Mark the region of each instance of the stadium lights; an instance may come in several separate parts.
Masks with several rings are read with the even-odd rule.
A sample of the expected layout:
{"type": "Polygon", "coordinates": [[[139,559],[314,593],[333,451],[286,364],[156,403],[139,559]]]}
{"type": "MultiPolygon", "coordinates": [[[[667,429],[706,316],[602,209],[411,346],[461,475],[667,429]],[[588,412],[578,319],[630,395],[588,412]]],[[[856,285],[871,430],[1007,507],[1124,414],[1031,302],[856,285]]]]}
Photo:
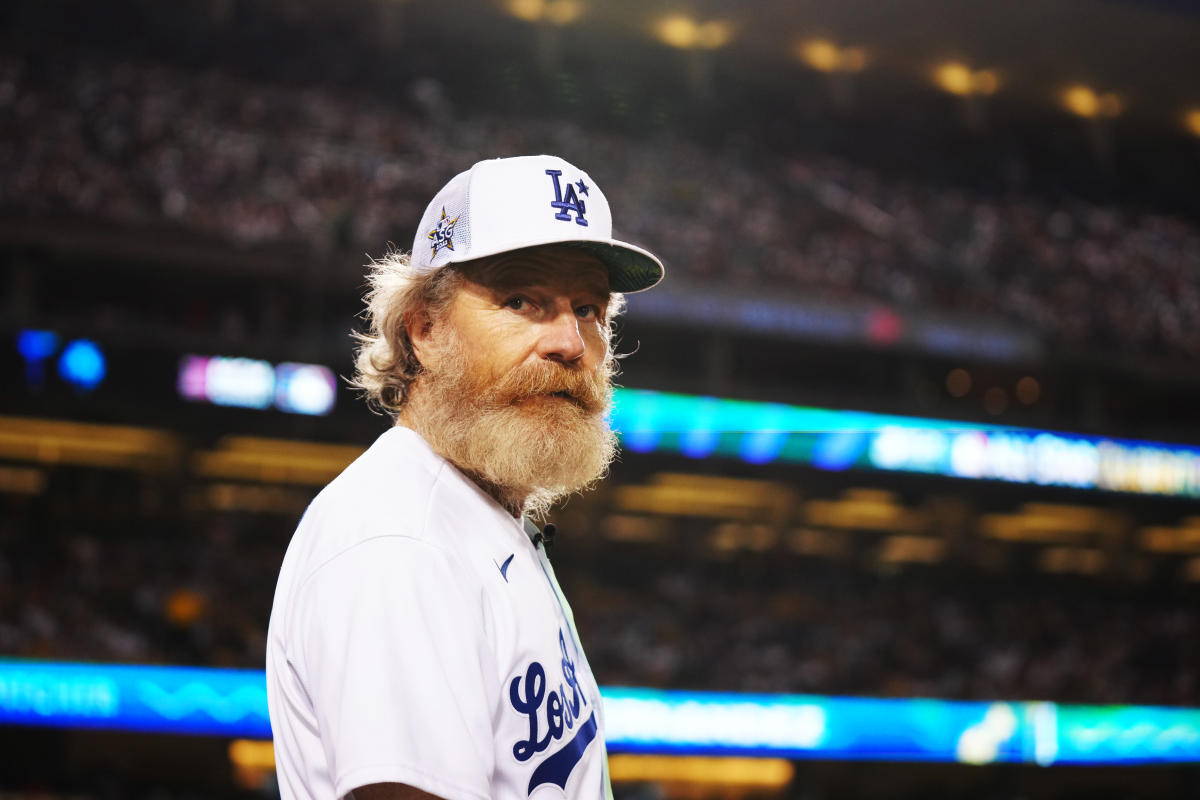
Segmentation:
{"type": "Polygon", "coordinates": [[[673,14],[658,20],[653,27],[653,32],[657,40],[673,48],[684,50],[715,50],[724,47],[733,39],[733,25],[729,21],[717,19],[701,22],[685,14],[673,14]]]}
{"type": "Polygon", "coordinates": [[[679,784],[692,784],[708,788],[717,786],[729,788],[778,789],[786,787],[793,778],[794,768],[788,760],[776,758],[717,757],[628,754],[614,754],[609,759],[609,770],[613,782],[653,782],[679,784]]]}
{"type": "Polygon", "coordinates": [[[782,485],[768,481],[668,473],[659,473],[646,485],[617,487],[615,495],[615,506],[622,511],[657,514],[754,520],[782,520],[786,517],[794,499],[793,493],[782,485]]]}
{"type": "Polygon", "coordinates": [[[990,95],[997,91],[1000,83],[998,75],[993,69],[973,70],[962,62],[951,61],[942,64],[934,70],[934,83],[946,92],[963,97],[979,94],[990,95]]]}
{"type": "Polygon", "coordinates": [[[904,532],[920,532],[929,528],[929,521],[924,514],[897,504],[895,493],[881,490],[860,488],[848,488],[835,500],[815,499],[805,502],[803,511],[805,523],[819,527],[846,530],[866,530],[904,532]]]}
{"type": "Polygon", "coordinates": [[[1187,130],[1194,136],[1200,138],[1200,109],[1193,109],[1188,111],[1184,115],[1184,124],[1187,130]]]}
{"type": "Polygon", "coordinates": [[[702,101],[708,100],[713,95],[713,53],[729,44],[733,37],[734,27],[730,21],[721,19],[701,21],[685,14],[672,14],[659,19],[651,25],[651,34],[660,42],[685,54],[687,83],[693,98],[702,101]]]}
{"type": "MultiPolygon", "coordinates": [[[[794,775],[794,767],[787,759],[773,758],[614,754],[609,759],[609,771],[613,782],[651,782],[700,785],[706,787],[720,786],[726,788],[767,789],[779,789],[789,785],[794,775]]],[[[237,769],[257,772],[274,770],[275,762],[273,745],[270,740],[246,739],[235,739],[228,745],[229,762],[237,769]]]]}
{"type": "Polygon", "coordinates": [[[947,549],[947,543],[944,539],[921,536],[891,536],[882,542],[877,555],[878,562],[883,565],[892,565],[910,563],[920,563],[925,564],[938,563],[944,559],[947,549]]]}
{"type": "Polygon", "coordinates": [[[331,480],[363,452],[362,447],[251,437],[227,436],[220,441],[216,450],[200,452],[195,455],[193,463],[196,474],[211,478],[260,481],[267,483],[290,483],[320,486],[331,480]]]}
{"type": "Polygon", "coordinates": [[[793,48],[794,56],[809,67],[826,75],[829,83],[829,91],[834,106],[841,111],[851,111],[855,105],[853,83],[853,76],[865,69],[869,62],[868,52],[863,48],[856,46],[842,47],[826,39],[797,40],[793,48]]]}
{"type": "Polygon", "coordinates": [[[1144,526],[1139,532],[1139,539],[1142,549],[1155,553],[1178,554],[1200,554],[1200,516],[1188,516],[1178,527],[1160,526],[1144,526]]]}
{"type": "Polygon", "coordinates": [[[275,768],[275,764],[273,744],[271,740],[241,739],[235,739],[229,743],[228,752],[230,762],[237,767],[246,768],[268,770],[275,768]]]}
{"type": "Polygon", "coordinates": [[[17,461],[29,461],[50,465],[63,464],[112,468],[157,470],[176,462],[181,446],[177,438],[165,432],[133,427],[11,417],[0,417],[0,458],[17,461]]]}
{"type": "Polygon", "coordinates": [[[846,73],[860,73],[870,62],[865,49],[857,46],[841,47],[828,40],[815,39],[798,42],[793,49],[797,58],[815,70],[827,73],[841,72],[846,73]]]}
{"type": "Polygon", "coordinates": [[[1123,103],[1119,96],[1112,92],[1098,93],[1089,87],[1082,85],[1074,85],[1064,90],[1061,97],[1064,107],[1071,113],[1084,119],[1116,118],[1123,110],[1123,103]]]}
{"type": "Polygon", "coordinates": [[[1105,553],[1095,548],[1058,546],[1044,548],[1038,554],[1036,561],[1037,566],[1042,572],[1090,575],[1095,575],[1104,571],[1108,565],[1108,558],[1105,553]]]}
{"type": "Polygon", "coordinates": [[[530,23],[546,22],[559,27],[569,25],[580,17],[584,13],[585,5],[581,0],[509,0],[506,4],[507,9],[512,16],[530,23]]]}
{"type": "Polygon", "coordinates": [[[42,470],[35,468],[0,466],[0,493],[14,494],[37,495],[43,492],[47,482],[46,473],[42,470]]]}
{"type": "Polygon", "coordinates": [[[983,515],[978,522],[979,534],[985,538],[1018,543],[1079,543],[1095,536],[1118,537],[1126,523],[1120,516],[1104,509],[1070,505],[1031,502],[1022,505],[1015,514],[992,513],[983,515]]]}

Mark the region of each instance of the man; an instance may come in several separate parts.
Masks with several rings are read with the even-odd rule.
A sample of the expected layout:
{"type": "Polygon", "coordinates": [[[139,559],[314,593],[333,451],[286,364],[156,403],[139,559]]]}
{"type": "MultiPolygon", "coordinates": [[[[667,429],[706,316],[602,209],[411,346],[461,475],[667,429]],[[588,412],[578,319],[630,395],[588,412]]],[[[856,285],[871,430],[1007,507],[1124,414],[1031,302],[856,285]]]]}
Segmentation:
{"type": "Polygon", "coordinates": [[[397,423],[312,501],[290,545],[279,576],[268,635],[267,686],[281,796],[291,798],[610,798],[600,694],[537,531],[524,515],[544,513],[554,500],[593,484],[607,468],[616,447],[604,415],[611,397],[611,324],[625,293],[649,288],[663,277],[661,261],[641,249],[612,239],[610,210],[603,194],[587,174],[558,157],[540,156],[483,161],[451,180],[428,206],[408,257],[394,253],[373,265],[355,383],[397,423]]]}

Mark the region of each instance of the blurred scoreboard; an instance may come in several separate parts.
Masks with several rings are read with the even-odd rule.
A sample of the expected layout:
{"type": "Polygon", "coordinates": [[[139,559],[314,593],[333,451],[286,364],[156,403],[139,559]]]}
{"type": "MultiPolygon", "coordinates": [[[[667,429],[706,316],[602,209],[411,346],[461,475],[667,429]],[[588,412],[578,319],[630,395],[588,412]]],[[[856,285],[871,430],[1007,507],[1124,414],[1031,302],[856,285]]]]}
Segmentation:
{"type": "Polygon", "coordinates": [[[1200,448],[1188,446],[1022,428],[657,392],[618,388],[611,420],[626,449],[636,452],[672,451],[693,458],[724,456],[756,464],[793,461],[826,470],[867,469],[910,472],[949,477],[1181,497],[1200,497],[1200,448]]]}

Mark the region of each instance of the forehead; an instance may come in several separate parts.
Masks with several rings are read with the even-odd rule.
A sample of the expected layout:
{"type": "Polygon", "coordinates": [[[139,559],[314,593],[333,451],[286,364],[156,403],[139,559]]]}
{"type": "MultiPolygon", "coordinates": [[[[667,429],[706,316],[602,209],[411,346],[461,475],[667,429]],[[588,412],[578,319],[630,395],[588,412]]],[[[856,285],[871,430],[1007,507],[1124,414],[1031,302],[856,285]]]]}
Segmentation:
{"type": "Polygon", "coordinates": [[[496,289],[514,289],[533,286],[551,288],[571,294],[587,293],[607,298],[610,293],[608,268],[595,257],[578,249],[565,246],[545,246],[522,250],[482,259],[464,267],[463,272],[469,280],[496,289]]]}

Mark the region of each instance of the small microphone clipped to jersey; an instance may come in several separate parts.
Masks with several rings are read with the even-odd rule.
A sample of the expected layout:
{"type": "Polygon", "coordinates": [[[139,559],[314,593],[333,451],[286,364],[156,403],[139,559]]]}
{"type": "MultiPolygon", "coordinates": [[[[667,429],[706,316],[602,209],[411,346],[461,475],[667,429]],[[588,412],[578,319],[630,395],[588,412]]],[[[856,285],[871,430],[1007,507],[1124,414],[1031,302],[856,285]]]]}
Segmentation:
{"type": "Polygon", "coordinates": [[[535,546],[540,543],[543,543],[544,549],[548,550],[552,547],[557,528],[553,523],[547,523],[544,527],[542,531],[536,534],[533,541],[535,546]]]}

